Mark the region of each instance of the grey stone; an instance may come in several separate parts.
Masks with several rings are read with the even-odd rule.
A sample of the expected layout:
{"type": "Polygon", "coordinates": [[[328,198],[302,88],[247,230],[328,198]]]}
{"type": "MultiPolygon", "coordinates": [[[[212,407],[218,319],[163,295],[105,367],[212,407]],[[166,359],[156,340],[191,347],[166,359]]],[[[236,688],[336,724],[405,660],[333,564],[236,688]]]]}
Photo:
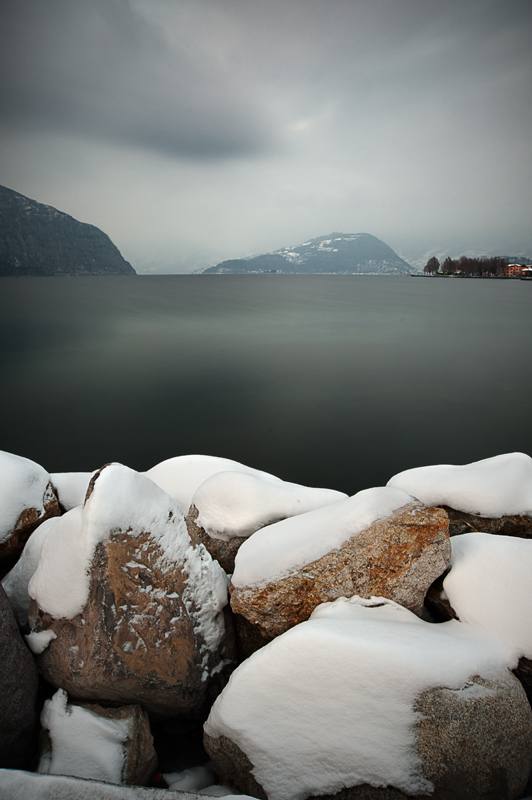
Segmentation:
{"type": "Polygon", "coordinates": [[[35,710],[35,703],[38,681],[37,669],[31,654],[22,639],[4,589],[0,586],[0,733],[0,767],[21,768],[28,766],[34,754],[35,710]]]}

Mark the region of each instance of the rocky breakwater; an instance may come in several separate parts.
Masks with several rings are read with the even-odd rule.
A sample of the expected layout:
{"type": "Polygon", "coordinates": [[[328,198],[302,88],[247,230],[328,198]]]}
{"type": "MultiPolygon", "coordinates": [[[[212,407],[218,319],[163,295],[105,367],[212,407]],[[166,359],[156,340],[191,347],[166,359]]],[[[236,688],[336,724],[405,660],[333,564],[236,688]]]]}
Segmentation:
{"type": "MultiPolygon", "coordinates": [[[[141,474],[115,463],[93,473],[50,475],[63,514],[38,525],[3,585],[42,673],[48,697],[41,711],[42,743],[37,770],[121,783],[146,783],[156,763],[148,724],[181,732],[173,756],[158,738],[156,748],[169,788],[218,794],[240,791],[265,800],[305,800],[309,797],[350,799],[517,800],[525,795],[532,765],[532,712],[527,696],[526,665],[532,663],[532,541],[525,539],[532,515],[532,459],[522,454],[509,454],[462,467],[427,467],[394,476],[388,486],[365,490],[349,498],[332,490],[298,486],[233,461],[205,456],[177,456],[141,474]],[[182,747],[207,716],[203,750],[184,764],[182,747]],[[486,531],[462,532],[453,527],[457,517],[484,520],[486,531]],[[233,621],[237,631],[237,658],[233,638],[233,621]]],[[[26,777],[0,771],[0,798],[4,780],[10,791],[26,777]]]]}

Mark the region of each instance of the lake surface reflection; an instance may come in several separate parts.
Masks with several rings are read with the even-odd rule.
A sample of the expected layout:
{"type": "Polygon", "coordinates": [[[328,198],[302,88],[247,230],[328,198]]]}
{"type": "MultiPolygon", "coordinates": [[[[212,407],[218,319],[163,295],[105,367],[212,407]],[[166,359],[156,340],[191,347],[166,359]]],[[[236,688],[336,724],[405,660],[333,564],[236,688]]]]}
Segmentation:
{"type": "Polygon", "coordinates": [[[175,454],[202,453],[229,457],[295,482],[340,489],[351,494],[365,487],[381,485],[401,469],[435,463],[463,463],[518,449],[532,455],[532,282],[363,276],[208,275],[69,278],[3,278],[0,283],[0,356],[2,375],[0,448],[35,460],[50,471],[92,470],[114,460],[142,471],[175,454]]]}

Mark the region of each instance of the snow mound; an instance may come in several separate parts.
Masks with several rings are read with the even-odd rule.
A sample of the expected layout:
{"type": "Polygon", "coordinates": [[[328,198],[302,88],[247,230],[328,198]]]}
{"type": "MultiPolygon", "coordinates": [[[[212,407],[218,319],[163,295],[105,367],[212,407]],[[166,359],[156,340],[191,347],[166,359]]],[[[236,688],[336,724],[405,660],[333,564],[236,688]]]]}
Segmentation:
{"type": "Polygon", "coordinates": [[[202,483],[215,474],[221,472],[239,472],[280,482],[280,479],[270,474],[244,465],[238,462],[225,458],[203,455],[184,455],[168,459],[154,466],[144,474],[177,501],[186,513],[190,506],[195,493],[202,483]]]}
{"type": "Polygon", "coordinates": [[[57,638],[57,636],[55,632],[51,630],[45,630],[38,632],[32,632],[24,637],[30,649],[34,654],[39,655],[47,648],[51,641],[57,638]]]}
{"type": "Polygon", "coordinates": [[[67,511],[79,505],[83,505],[90,481],[95,472],[72,472],[68,473],[52,473],[50,477],[60,504],[63,508],[67,511]]]}
{"type": "Polygon", "coordinates": [[[241,588],[247,586],[265,584],[286,576],[317,560],[378,520],[387,517],[397,509],[414,499],[402,489],[387,487],[379,487],[362,491],[351,497],[264,527],[242,544],[236,556],[234,573],[231,579],[233,586],[241,588]]]}
{"type": "Polygon", "coordinates": [[[2,451],[0,451],[0,544],[6,541],[10,536],[22,512],[27,508],[34,508],[41,512],[42,517],[45,512],[43,502],[50,478],[49,474],[39,465],[29,459],[2,451]]]}
{"type": "Polygon", "coordinates": [[[264,526],[283,519],[301,514],[346,498],[347,494],[333,490],[308,487],[248,473],[227,471],[214,474],[202,483],[193,496],[192,503],[199,511],[197,522],[211,537],[226,540],[235,537],[247,537],[264,526]]]}
{"type": "Polygon", "coordinates": [[[253,773],[271,800],[300,800],[311,795],[334,794],[342,788],[366,783],[376,786],[392,785],[408,794],[429,794],[434,786],[421,775],[421,762],[416,750],[414,701],[418,695],[429,689],[442,686],[460,690],[473,675],[496,676],[506,666],[500,649],[468,625],[453,621],[437,625],[424,622],[403,607],[383,598],[362,599],[355,597],[320,605],[309,619],[275,639],[240,665],[213,706],[204,730],[210,737],[226,736],[238,745],[254,765],[253,773]]]}
{"type": "Polygon", "coordinates": [[[174,773],[163,773],[163,776],[167,783],[170,791],[189,792],[197,792],[213,784],[216,779],[216,775],[209,761],[205,764],[188,768],[182,771],[174,773]]]}
{"type": "Polygon", "coordinates": [[[521,453],[510,453],[460,466],[450,465],[436,465],[407,470],[392,477],[387,485],[402,488],[428,506],[438,506],[445,505],[462,512],[493,518],[509,515],[521,515],[532,516],[532,460],[528,455],[521,453]]]}
{"type": "Polygon", "coordinates": [[[23,628],[26,624],[31,599],[28,593],[28,584],[37,567],[43,542],[56,523],[64,519],[67,515],[63,517],[53,517],[41,523],[29,538],[19,559],[13,568],[2,580],[2,584],[18,623],[23,628]]]}
{"type": "Polygon", "coordinates": [[[451,537],[452,553],[451,570],[444,580],[444,591],[461,621],[470,624],[486,635],[496,640],[506,650],[509,662],[515,667],[520,656],[532,659],[532,540],[476,532],[451,537]]]}
{"type": "Polygon", "coordinates": [[[227,577],[218,563],[213,560],[202,545],[192,548],[181,507],[161,489],[146,477],[120,464],[113,464],[104,468],[96,478],[92,492],[83,507],[76,507],[59,519],[43,542],[37,568],[28,586],[28,594],[36,600],[41,609],[56,618],[72,618],[82,612],[88,598],[90,579],[89,570],[96,547],[99,543],[107,540],[113,532],[122,531],[133,537],[149,533],[151,538],[162,550],[160,567],[175,562],[182,564],[187,577],[185,582],[187,587],[182,599],[194,621],[195,629],[204,638],[206,649],[215,651],[224,634],[224,625],[220,612],[227,603],[227,577]]]}
{"type": "Polygon", "coordinates": [[[120,785],[125,759],[123,744],[129,736],[129,727],[126,721],[107,719],[87,709],[67,704],[67,693],[60,688],[50,700],[46,700],[41,716],[41,724],[49,733],[52,744],[51,754],[41,759],[38,769],[39,773],[66,775],[105,781],[120,785]]]}

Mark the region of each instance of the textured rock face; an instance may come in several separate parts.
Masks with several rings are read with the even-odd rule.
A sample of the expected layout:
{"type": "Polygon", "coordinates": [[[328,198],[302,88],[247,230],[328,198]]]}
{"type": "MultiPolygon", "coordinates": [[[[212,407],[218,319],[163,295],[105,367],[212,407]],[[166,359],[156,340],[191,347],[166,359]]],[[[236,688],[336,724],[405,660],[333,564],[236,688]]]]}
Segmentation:
{"type": "Polygon", "coordinates": [[[510,672],[502,673],[496,681],[476,677],[462,689],[437,688],[423,693],[415,704],[415,711],[422,715],[417,727],[417,749],[423,764],[423,774],[435,785],[434,800],[447,800],[473,797],[490,798],[520,798],[524,793],[532,765],[532,713],[521,685],[510,672]]]}
{"type": "Polygon", "coordinates": [[[234,537],[226,541],[212,537],[201,527],[197,525],[198,510],[193,504],[187,514],[186,521],[187,527],[191,540],[195,544],[203,544],[212,557],[220,564],[226,573],[231,574],[234,569],[235,558],[239,548],[246,541],[247,537],[234,537]]]}
{"type": "Polygon", "coordinates": [[[0,705],[0,768],[26,768],[33,755],[33,739],[35,720],[35,712],[34,708],[38,682],[36,666],[30,653],[22,640],[4,590],[0,586],[0,695],[2,699],[0,705]]]}
{"type": "Polygon", "coordinates": [[[34,642],[41,634],[52,639],[38,659],[44,677],[54,686],[66,689],[73,698],[136,704],[163,715],[199,713],[234,654],[229,622],[223,618],[226,601],[226,576],[201,545],[193,549],[178,505],[151,481],[118,464],[103,469],[91,482],[84,510],[70,512],[74,523],[79,518],[79,527],[68,530],[53,528],[46,540],[29,591],[34,596],[28,616],[34,642]],[[65,558],[65,546],[71,546],[72,569],[81,570],[71,587],[73,592],[86,572],[79,562],[91,540],[98,541],[88,563],[89,579],[86,596],[81,594],[78,606],[67,607],[71,593],[58,597],[55,587],[69,570],[68,564],[59,565],[58,559],[65,558]]]}
{"type": "Polygon", "coordinates": [[[108,236],[94,226],[77,221],[68,215],[46,205],[36,202],[5,187],[0,187],[0,276],[69,275],[136,274],[134,270],[123,258],[108,236]]]}
{"type": "Polygon", "coordinates": [[[132,539],[127,533],[121,533],[98,545],[92,564],[89,600],[83,612],[72,619],[56,619],[38,609],[34,601],[29,611],[32,631],[52,630],[57,636],[39,658],[39,666],[44,676],[52,685],[65,688],[73,697],[141,704],[150,710],[167,715],[198,712],[207,698],[208,670],[220,662],[220,655],[215,653],[203,663],[201,635],[197,631],[182,599],[187,577],[179,565],[162,571],[158,565],[161,555],[160,551],[147,536],[132,539]]]}
{"type": "Polygon", "coordinates": [[[317,605],[343,597],[358,595],[362,597],[381,596],[391,599],[417,614],[421,614],[425,593],[435,579],[446,570],[451,556],[447,516],[442,509],[426,508],[418,503],[411,503],[399,509],[385,519],[379,520],[315,562],[308,564],[297,573],[266,585],[240,588],[230,587],[232,610],[257,627],[261,636],[271,639],[308,618],[317,605]]]}

